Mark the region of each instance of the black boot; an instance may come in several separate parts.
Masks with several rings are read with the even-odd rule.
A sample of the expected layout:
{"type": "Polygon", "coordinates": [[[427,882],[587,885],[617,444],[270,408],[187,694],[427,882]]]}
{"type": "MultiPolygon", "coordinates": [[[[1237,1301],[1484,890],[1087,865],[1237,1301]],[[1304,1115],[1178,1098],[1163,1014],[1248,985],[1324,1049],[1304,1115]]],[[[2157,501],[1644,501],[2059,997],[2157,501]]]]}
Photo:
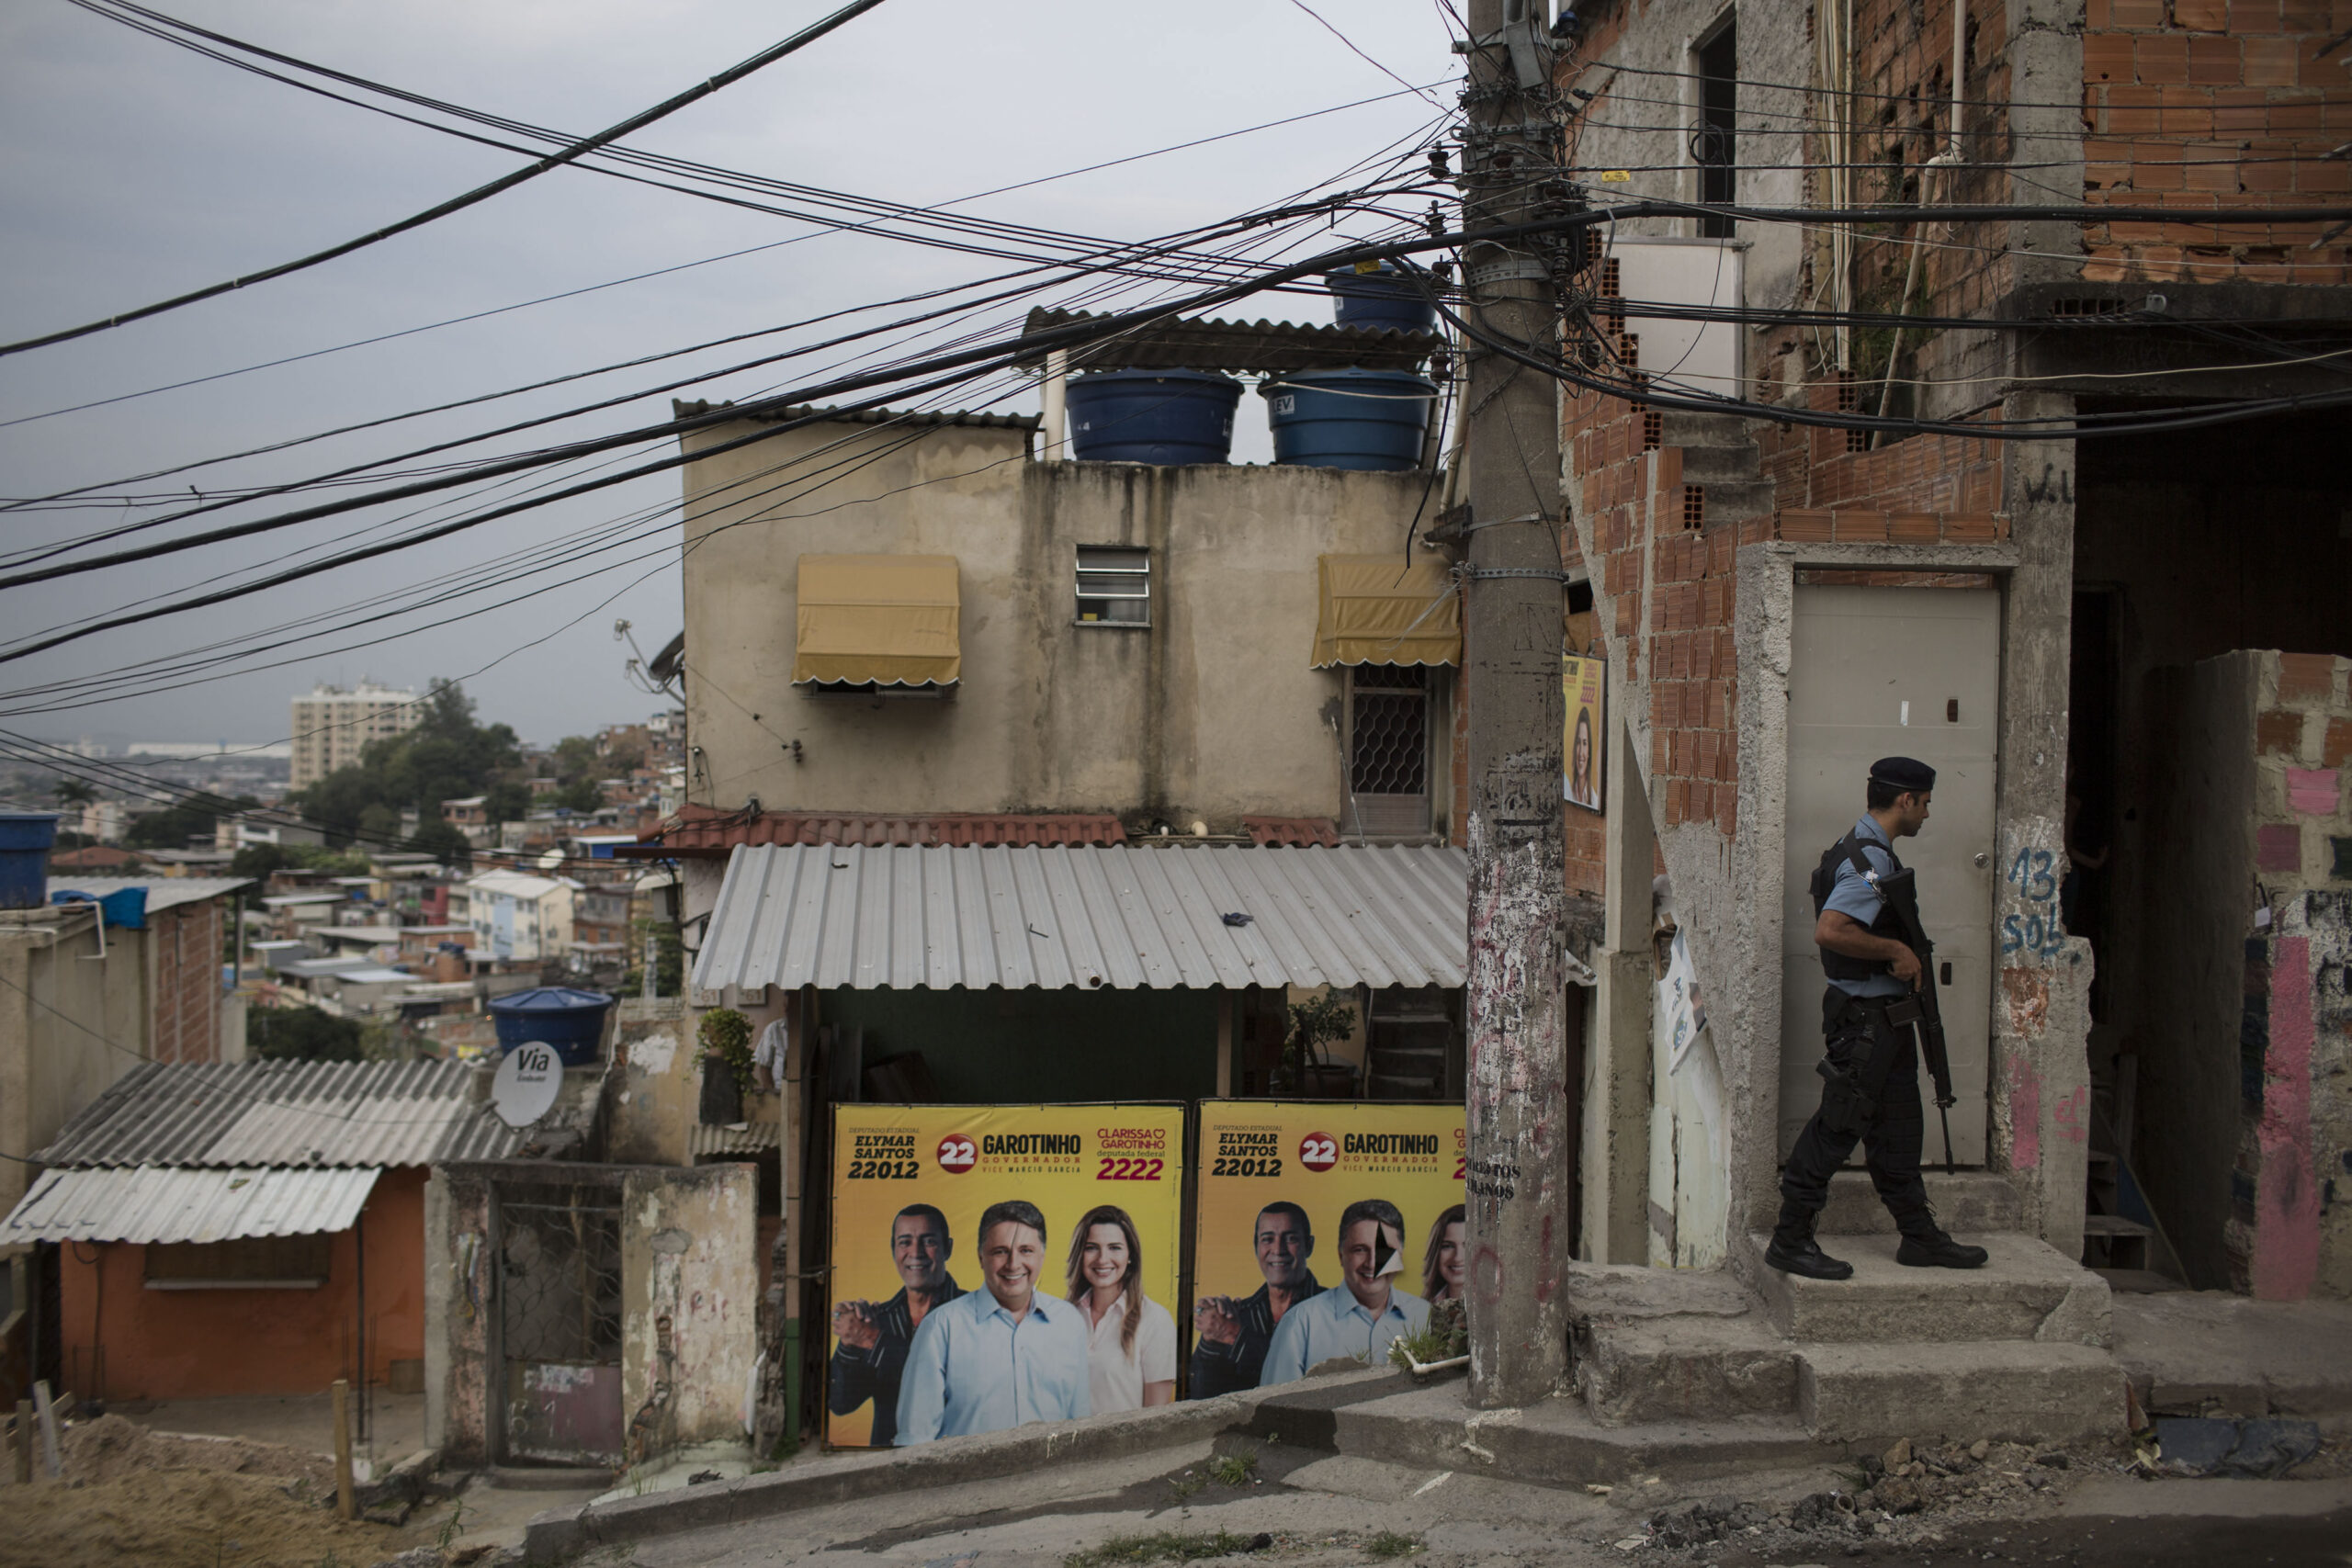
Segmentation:
{"type": "Polygon", "coordinates": [[[1988,1260],[1989,1253],[1984,1248],[1959,1243],[1936,1224],[1931,1215],[1905,1225],[1895,1260],[1901,1265],[1917,1268],[1934,1267],[1964,1269],[1980,1268],[1988,1260]]]}
{"type": "Polygon", "coordinates": [[[1822,1253],[1815,1238],[1815,1214],[1785,1204],[1765,1257],[1768,1265],[1786,1273],[1816,1280],[1839,1280],[1849,1279],[1854,1271],[1850,1264],[1822,1253]]]}

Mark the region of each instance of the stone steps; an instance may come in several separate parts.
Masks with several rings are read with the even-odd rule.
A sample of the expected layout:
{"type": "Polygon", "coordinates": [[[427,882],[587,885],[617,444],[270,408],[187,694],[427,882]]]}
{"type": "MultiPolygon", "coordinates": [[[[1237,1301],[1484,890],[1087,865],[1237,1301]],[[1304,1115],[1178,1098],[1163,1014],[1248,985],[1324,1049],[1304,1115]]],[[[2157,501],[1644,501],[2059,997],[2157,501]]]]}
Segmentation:
{"type": "Polygon", "coordinates": [[[1992,1254],[1986,1267],[1972,1270],[1905,1268],[1894,1261],[1898,1238],[1891,1235],[1821,1235],[1823,1250],[1855,1266],[1852,1279],[1834,1282],[1785,1275],[1762,1262],[1770,1236],[1758,1231],[1734,1240],[1733,1269],[1762,1298],[1768,1316],[1783,1336],[1801,1344],[1938,1343],[2022,1340],[2105,1348],[2111,1342],[2112,1297],[2107,1282],[2033,1236],[2013,1232],[1973,1233],[1967,1237],[1992,1254]]]}
{"type": "Polygon", "coordinates": [[[1797,1416],[1808,1433],[1819,1441],[1866,1445],[1902,1437],[1939,1437],[1970,1442],[1982,1438],[2044,1444],[2079,1440],[2120,1440],[2127,1435],[2125,1373],[2105,1348],[2075,1343],[1981,1340],[1963,1342],[1809,1345],[1797,1348],[1797,1416]]]}
{"type": "MultiPolygon", "coordinates": [[[[2001,1173],[1966,1170],[1949,1176],[1934,1170],[1924,1173],[1928,1197],[1940,1224],[1954,1235],[1966,1241],[1984,1233],[2018,1230],[2022,1206],[2015,1184],[2001,1173]]],[[[1866,1172],[1855,1170],[1838,1172],[1832,1179],[1828,1201],[1818,1220],[1818,1230],[1825,1235],[1894,1235],[1894,1222],[1876,1195],[1866,1172]]]]}

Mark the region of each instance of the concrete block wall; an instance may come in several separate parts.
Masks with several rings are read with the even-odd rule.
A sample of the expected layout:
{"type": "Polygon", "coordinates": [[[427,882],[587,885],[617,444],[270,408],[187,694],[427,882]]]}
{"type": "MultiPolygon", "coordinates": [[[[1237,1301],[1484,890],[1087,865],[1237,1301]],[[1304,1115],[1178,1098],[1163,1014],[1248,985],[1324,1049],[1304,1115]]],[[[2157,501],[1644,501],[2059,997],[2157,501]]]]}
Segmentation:
{"type": "Polygon", "coordinates": [[[2086,281],[2341,283],[2352,281],[2352,239],[2311,250],[2327,225],[2283,225],[2218,232],[2186,220],[2194,211],[2339,202],[2352,190],[2352,165],[2324,156],[2352,134],[2345,51],[2322,55],[2326,41],[2352,25],[2352,9],[2338,0],[2083,0],[2084,181],[2088,203],[2179,208],[2180,223],[2114,222],[2087,231],[2086,281]]]}

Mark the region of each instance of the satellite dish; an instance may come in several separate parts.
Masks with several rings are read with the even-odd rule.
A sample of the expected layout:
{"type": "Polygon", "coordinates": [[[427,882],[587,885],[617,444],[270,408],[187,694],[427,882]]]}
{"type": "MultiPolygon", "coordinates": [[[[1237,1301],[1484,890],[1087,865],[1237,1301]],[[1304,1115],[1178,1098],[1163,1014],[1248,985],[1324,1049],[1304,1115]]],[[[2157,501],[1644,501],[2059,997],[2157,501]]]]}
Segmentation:
{"type": "Polygon", "coordinates": [[[512,1127],[521,1128],[536,1122],[553,1106],[560,1088],[563,1067],[560,1054],[554,1046],[543,1042],[526,1042],[507,1053],[497,1068],[492,1088],[492,1102],[499,1116],[512,1127]]]}

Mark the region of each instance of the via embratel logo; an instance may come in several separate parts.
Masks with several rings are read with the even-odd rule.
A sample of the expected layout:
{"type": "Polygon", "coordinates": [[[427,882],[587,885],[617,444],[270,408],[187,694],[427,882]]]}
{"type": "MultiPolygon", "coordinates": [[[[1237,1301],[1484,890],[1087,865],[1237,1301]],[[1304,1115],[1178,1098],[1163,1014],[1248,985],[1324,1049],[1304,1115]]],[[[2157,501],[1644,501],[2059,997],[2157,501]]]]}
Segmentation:
{"type": "Polygon", "coordinates": [[[1299,1150],[1299,1161],[1308,1170],[1317,1172],[1328,1170],[1336,1164],[1338,1149],[1337,1141],[1328,1133],[1311,1132],[1302,1139],[1299,1150]]]}
{"type": "Polygon", "coordinates": [[[951,1134],[941,1141],[937,1155],[938,1163],[943,1171],[957,1174],[968,1171],[976,1162],[977,1147],[974,1140],[963,1134],[951,1134]]]}

